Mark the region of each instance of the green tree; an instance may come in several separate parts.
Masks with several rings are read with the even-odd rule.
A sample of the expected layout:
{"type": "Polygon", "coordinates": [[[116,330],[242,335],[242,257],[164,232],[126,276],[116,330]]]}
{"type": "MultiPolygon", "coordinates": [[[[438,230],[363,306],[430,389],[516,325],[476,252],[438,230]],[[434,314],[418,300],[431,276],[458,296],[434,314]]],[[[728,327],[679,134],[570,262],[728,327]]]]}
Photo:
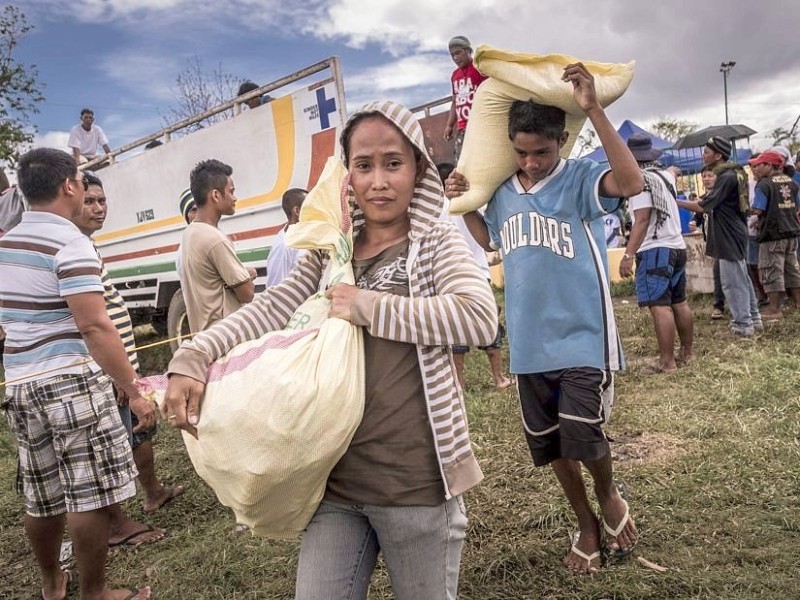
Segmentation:
{"type": "Polygon", "coordinates": [[[697,130],[699,125],[689,121],[676,119],[669,117],[663,117],[651,124],[647,129],[662,138],[676,143],[682,137],[697,130]]]}
{"type": "Polygon", "coordinates": [[[14,161],[25,148],[32,143],[36,128],[31,122],[31,116],[39,112],[38,104],[45,99],[40,89],[41,84],[37,81],[38,73],[35,65],[25,65],[16,60],[14,54],[23,37],[33,29],[22,11],[17,6],[7,5],[0,10],[0,163],[14,161]]]}
{"type": "Polygon", "coordinates": [[[773,140],[773,145],[784,145],[788,147],[793,157],[800,149],[800,140],[796,127],[791,130],[781,127],[780,127],[771,131],[769,135],[773,140]]]}

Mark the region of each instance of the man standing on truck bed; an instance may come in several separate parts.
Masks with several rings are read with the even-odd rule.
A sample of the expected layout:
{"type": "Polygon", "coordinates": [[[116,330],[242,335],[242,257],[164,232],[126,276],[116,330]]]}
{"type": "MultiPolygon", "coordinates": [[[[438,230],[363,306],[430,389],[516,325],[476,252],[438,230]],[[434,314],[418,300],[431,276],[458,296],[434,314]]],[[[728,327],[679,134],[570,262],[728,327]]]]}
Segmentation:
{"type": "Polygon", "coordinates": [[[445,140],[450,140],[453,136],[455,127],[455,160],[458,161],[463,143],[465,132],[475,93],[478,87],[487,77],[481,74],[474,65],[470,41],[464,36],[455,36],[449,42],[448,47],[453,61],[457,67],[451,75],[451,89],[453,98],[447,124],[444,133],[445,140]]]}
{"type": "Polygon", "coordinates": [[[242,305],[253,300],[255,288],[254,284],[255,270],[246,268],[240,261],[230,240],[218,227],[221,216],[234,214],[236,201],[231,167],[217,160],[211,159],[197,164],[190,174],[190,188],[197,207],[197,216],[183,233],[180,249],[181,263],[178,272],[185,301],[190,329],[193,333],[205,330],[214,323],[238,309],[242,305]]]}

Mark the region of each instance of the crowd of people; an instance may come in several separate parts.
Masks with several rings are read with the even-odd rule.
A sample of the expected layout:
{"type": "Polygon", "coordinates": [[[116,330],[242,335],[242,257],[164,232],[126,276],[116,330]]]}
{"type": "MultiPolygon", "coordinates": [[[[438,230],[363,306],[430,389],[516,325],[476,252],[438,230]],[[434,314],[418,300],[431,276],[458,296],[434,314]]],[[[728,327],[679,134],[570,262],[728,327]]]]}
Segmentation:
{"type": "MultiPolygon", "coordinates": [[[[707,253],[715,259],[732,335],[750,337],[769,319],[781,319],[784,297],[800,302],[798,190],[785,153],[770,149],[749,161],[757,183],[751,195],[746,172],[730,162],[731,140],[712,136],[703,150],[705,193],[698,199],[680,199],[675,175],[661,167],[648,135],[635,135],[625,142],[613,128],[597,98],[593,76],[580,62],[566,66],[562,78],[592,125],[608,157],[608,165],[559,157],[568,136],[563,109],[517,100],[509,105],[508,134],[518,170],[497,188],[485,209],[446,219],[448,201],[468,191],[470,183],[456,168],[475,92],[485,78],[474,67],[469,39],[458,35],[450,41],[453,101],[443,137],[455,141],[454,164],[433,164],[420,125],[406,108],[389,101],[366,104],[348,119],[340,138],[353,226],[355,285],[336,284],[327,289],[331,316],[364,327],[365,414],[347,450],[329,476],[324,497],[302,538],[296,583],[297,599],[366,598],[379,553],[384,558],[396,599],[456,598],[467,516],[463,495],[484,478],[470,444],[464,396],[464,354],[474,345],[486,351],[497,389],[513,385],[502,364],[503,329],[488,278],[485,252],[499,251],[503,259],[510,368],[517,387],[526,442],[534,465],[552,469],[579,525],[563,563],[568,570],[587,575],[634,552],[639,535],[627,501],[616,484],[605,425],[613,405],[614,375],[625,365],[604,263],[606,236],[590,224],[622,209],[631,217],[619,274],[634,277],[637,299],[652,315],[659,357],[645,372],[669,374],[692,359],[694,317],[686,297],[686,250],[678,207],[707,215],[707,253]],[[536,222],[551,223],[556,234],[545,238],[530,230],[536,222]],[[755,243],[757,270],[748,270],[748,243],[755,243]],[[593,506],[582,474],[588,470],[599,513],[593,506]],[[548,285],[530,285],[546,275],[548,285]]],[[[39,567],[45,600],[66,599],[71,572],[59,569],[59,551],[65,525],[73,542],[82,599],[148,599],[150,588],[107,589],[104,568],[109,547],[158,542],[166,531],[128,518],[120,505],[135,495],[137,476],[144,493],[144,512],[153,514],[184,491],[181,485],[164,485],[156,476],[152,445],[157,409],[137,388],[138,364],[130,317],[90,237],[102,227],[109,207],[100,178],[77,167],[107,141],[86,108],[70,154],[50,148],[32,149],[18,161],[18,180],[29,209],[0,240],[0,321],[8,336],[4,355],[6,411],[19,451],[18,489],[25,501],[25,529],[39,567]]],[[[256,271],[243,265],[218,223],[237,207],[232,166],[211,158],[195,165],[178,205],[186,221],[176,262],[193,340],[183,344],[168,364],[169,385],[161,412],[168,424],[196,434],[208,365],[237,345],[285,327],[298,305],[317,291],[329,258],[319,250],[298,251],[285,245],[283,234],[299,217],[306,190],[288,189],[281,202],[286,219],[269,255],[266,291],[255,293],[256,271]]],[[[255,96],[251,109],[272,99],[255,96]]],[[[247,81],[239,94],[258,89],[247,81]]]]}

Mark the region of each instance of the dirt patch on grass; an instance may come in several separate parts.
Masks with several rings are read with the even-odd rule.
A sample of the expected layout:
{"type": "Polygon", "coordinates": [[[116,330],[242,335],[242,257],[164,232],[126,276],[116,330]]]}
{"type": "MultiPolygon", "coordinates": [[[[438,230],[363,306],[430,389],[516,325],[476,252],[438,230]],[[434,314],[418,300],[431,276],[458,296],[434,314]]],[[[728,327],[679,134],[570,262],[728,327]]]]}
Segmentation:
{"type": "Polygon", "coordinates": [[[664,462],[672,459],[682,451],[682,443],[678,438],[662,433],[636,432],[624,432],[614,436],[611,445],[612,457],[615,462],[625,462],[631,464],[647,464],[664,462]]]}

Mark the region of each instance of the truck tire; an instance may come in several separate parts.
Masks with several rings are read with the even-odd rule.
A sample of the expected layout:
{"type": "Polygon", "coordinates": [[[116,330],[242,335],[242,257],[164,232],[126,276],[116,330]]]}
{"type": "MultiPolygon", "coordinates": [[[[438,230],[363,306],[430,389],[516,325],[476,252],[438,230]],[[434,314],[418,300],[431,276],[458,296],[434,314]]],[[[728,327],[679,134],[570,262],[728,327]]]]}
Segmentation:
{"type": "MultiPolygon", "coordinates": [[[[189,334],[190,332],[184,298],[180,288],[172,297],[170,301],[167,318],[167,333],[170,339],[189,334]]],[[[177,350],[183,340],[171,340],[170,347],[173,353],[177,350]]]]}
{"type": "Polygon", "coordinates": [[[168,336],[169,332],[168,317],[164,314],[160,314],[151,316],[151,324],[153,328],[160,337],[168,336]]]}

